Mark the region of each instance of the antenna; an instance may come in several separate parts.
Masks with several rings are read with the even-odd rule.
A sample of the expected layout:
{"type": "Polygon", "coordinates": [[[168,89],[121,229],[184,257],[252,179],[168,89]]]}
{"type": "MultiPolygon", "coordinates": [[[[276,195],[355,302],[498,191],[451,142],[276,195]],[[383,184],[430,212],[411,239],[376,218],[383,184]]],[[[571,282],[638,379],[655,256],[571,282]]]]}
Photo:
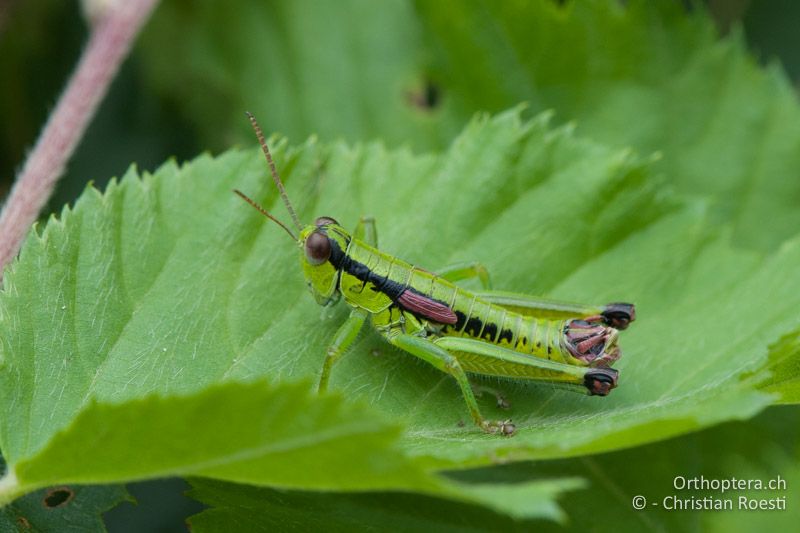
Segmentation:
{"type": "Polygon", "coordinates": [[[288,228],[288,227],[258,204],[246,195],[240,191],[234,188],[233,192],[237,194],[252,206],[264,215],[284,229],[294,241],[299,240],[294,235],[288,228]]]}
{"type": "MultiPolygon", "coordinates": [[[[298,230],[302,230],[303,228],[289,200],[281,180],[280,179],[262,131],[255,118],[251,112],[245,112],[256,134],[269,166],[273,180],[278,188],[280,195],[294,223],[298,230]]],[[[243,197],[256,207],[259,207],[253,202],[239,193],[243,197]]],[[[263,209],[259,209],[265,214],[271,217],[263,209]]]]}

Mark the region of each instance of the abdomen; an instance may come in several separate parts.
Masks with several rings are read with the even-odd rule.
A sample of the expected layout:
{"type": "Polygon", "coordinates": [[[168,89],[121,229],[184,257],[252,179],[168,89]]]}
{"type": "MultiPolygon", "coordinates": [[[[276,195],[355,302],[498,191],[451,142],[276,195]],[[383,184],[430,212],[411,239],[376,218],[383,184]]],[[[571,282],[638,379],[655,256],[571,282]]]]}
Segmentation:
{"type": "Polygon", "coordinates": [[[453,336],[470,338],[503,347],[523,354],[567,364],[586,365],[569,353],[564,344],[564,332],[568,321],[562,320],[541,319],[520,314],[482,300],[468,292],[460,290],[453,307],[457,320],[455,324],[432,329],[433,336],[453,336]]]}

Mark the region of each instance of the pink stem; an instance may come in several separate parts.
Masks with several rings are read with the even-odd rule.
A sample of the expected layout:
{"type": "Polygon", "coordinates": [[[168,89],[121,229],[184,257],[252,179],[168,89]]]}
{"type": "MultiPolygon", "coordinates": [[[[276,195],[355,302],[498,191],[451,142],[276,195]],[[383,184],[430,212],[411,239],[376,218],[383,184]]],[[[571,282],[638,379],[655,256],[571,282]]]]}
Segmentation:
{"type": "Polygon", "coordinates": [[[88,43],[72,76],[19,174],[0,215],[0,268],[4,267],[17,253],[28,231],[45,205],[75,148],[79,142],[121,63],[127,54],[135,37],[156,4],[158,0],[111,0],[108,4],[107,12],[95,21],[88,43]]]}

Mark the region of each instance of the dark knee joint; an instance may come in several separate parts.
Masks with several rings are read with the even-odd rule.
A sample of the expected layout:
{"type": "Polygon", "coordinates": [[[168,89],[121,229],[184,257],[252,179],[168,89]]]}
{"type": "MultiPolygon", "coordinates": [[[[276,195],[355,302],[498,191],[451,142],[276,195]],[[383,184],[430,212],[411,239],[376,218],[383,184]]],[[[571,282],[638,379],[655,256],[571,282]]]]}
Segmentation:
{"type": "Polygon", "coordinates": [[[601,314],[607,324],[619,330],[623,330],[627,328],[631,322],[635,321],[635,307],[633,304],[625,303],[610,303],[605,306],[603,311],[601,314]]]}
{"type": "Polygon", "coordinates": [[[590,395],[595,395],[604,396],[608,395],[611,390],[616,387],[619,373],[617,370],[610,368],[596,368],[588,371],[584,377],[584,384],[589,391],[590,395]]]}

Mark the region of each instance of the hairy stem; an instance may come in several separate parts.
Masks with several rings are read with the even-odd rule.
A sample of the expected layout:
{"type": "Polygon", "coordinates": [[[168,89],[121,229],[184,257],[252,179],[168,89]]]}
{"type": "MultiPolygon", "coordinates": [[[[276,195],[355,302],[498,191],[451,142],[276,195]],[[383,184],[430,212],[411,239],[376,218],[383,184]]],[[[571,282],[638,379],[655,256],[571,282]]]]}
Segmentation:
{"type": "Polygon", "coordinates": [[[64,91],[18,176],[0,215],[0,270],[16,255],[27,232],[48,200],[58,179],[62,176],[67,162],[81,138],[120,65],[127,54],[135,37],[156,4],[158,0],[109,0],[102,3],[102,13],[91,13],[96,16],[88,43],[64,91]]]}

